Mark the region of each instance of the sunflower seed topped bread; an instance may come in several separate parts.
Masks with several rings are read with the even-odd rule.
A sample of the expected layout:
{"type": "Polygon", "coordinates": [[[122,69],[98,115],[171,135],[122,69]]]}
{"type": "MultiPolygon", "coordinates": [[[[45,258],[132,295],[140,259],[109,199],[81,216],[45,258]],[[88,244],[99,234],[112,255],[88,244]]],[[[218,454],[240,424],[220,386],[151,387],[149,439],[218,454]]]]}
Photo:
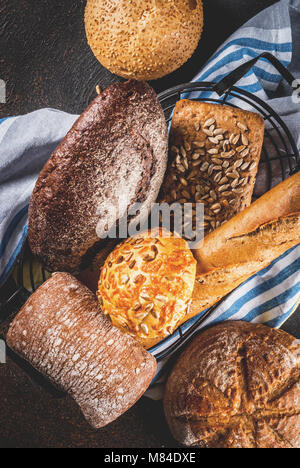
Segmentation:
{"type": "Polygon", "coordinates": [[[151,80],[159,78],[172,72],[185,63],[191,56],[197,47],[203,28],[203,11],[202,0],[159,0],[154,1],[144,0],[135,1],[123,0],[88,0],[85,12],[85,26],[88,42],[97,59],[112,72],[126,78],[132,78],[140,80],[151,80]]]}
{"type": "MultiPolygon", "coordinates": [[[[169,203],[203,203],[205,207],[204,229],[207,234],[250,205],[254,188],[261,153],[264,134],[264,120],[260,115],[250,112],[225,106],[186,100],[180,100],[176,105],[172,122],[170,137],[170,152],[169,165],[160,195],[160,199],[169,203]]],[[[202,225],[197,227],[194,223],[194,229],[203,229],[202,225]]]]}
{"type": "Polygon", "coordinates": [[[176,440],[185,446],[217,448],[300,448],[300,341],[285,332],[269,328],[262,325],[243,322],[224,322],[198,335],[181,355],[169,377],[164,398],[165,412],[171,430],[176,440]]]}
{"type": "Polygon", "coordinates": [[[103,312],[109,315],[114,325],[133,336],[145,347],[149,348],[172,333],[188,312],[194,287],[196,268],[196,261],[184,240],[169,233],[158,233],[154,230],[139,235],[126,241],[115,249],[108,257],[102,269],[99,283],[98,296],[103,312]]]}
{"type": "Polygon", "coordinates": [[[156,200],[165,173],[167,162],[168,133],[164,114],[154,91],[147,83],[130,81],[113,85],[100,94],[78,120],[54,153],[42,171],[35,187],[29,209],[29,240],[32,251],[50,271],[66,271],[76,273],[87,266],[98,248],[105,244],[103,238],[108,232],[126,213],[135,203],[142,203],[141,214],[131,218],[134,222],[150,210],[151,204],[156,200]]]}
{"type": "Polygon", "coordinates": [[[88,422],[95,428],[103,427],[117,418],[131,407],[144,393],[154,377],[156,369],[155,359],[140,346],[136,341],[113,326],[102,314],[97,299],[88,289],[67,273],[56,273],[31,296],[12,323],[7,336],[7,343],[12,349],[62,390],[68,392],[78,404],[88,422]]]}

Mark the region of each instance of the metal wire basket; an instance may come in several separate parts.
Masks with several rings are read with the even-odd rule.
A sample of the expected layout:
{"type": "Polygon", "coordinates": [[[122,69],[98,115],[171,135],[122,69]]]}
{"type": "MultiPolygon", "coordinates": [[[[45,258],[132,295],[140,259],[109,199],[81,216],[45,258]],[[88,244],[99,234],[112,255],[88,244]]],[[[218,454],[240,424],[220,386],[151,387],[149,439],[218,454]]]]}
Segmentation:
{"type": "MultiPolygon", "coordinates": [[[[271,107],[256,96],[234,85],[244,76],[261,57],[270,61],[281,73],[291,86],[295,78],[271,54],[265,53],[240,67],[217,84],[209,82],[193,83],[184,84],[165,91],[158,96],[164,111],[167,122],[170,123],[176,102],[184,97],[203,102],[208,102],[251,110],[261,114],[266,123],[266,129],[260,168],[267,176],[266,190],[270,189],[277,183],[285,179],[298,170],[300,163],[299,151],[293,138],[288,128],[279,116],[271,107]],[[276,168],[277,179],[273,176],[276,168]],[[202,93],[207,94],[204,98],[202,93]],[[279,170],[279,181],[278,178],[278,166],[279,170]],[[209,91],[210,96],[206,97],[209,91]]],[[[32,265],[34,260],[26,242],[17,261],[15,275],[16,288],[12,295],[0,307],[0,323],[5,320],[9,320],[11,315],[29,296],[47,278],[47,273],[40,264],[39,268],[41,281],[37,283],[34,277],[32,265]],[[24,285],[24,263],[25,259],[29,271],[30,287],[24,285]]],[[[194,322],[192,326],[180,326],[173,337],[168,337],[150,350],[154,357],[159,361],[171,356],[188,341],[200,324],[204,322],[220,303],[203,313],[194,322]]]]}

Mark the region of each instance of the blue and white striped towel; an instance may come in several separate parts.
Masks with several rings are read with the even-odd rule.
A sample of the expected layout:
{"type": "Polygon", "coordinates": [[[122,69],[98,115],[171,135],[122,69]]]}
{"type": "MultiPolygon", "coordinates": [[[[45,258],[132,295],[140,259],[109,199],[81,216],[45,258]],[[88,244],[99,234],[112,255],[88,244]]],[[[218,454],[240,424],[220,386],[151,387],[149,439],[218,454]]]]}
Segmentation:
{"type": "MultiPolygon", "coordinates": [[[[30,196],[39,172],[54,149],[78,117],[50,109],[44,109],[27,115],[0,120],[0,286],[4,283],[12,268],[27,232],[27,212],[30,196]]],[[[270,267],[250,279],[227,298],[215,311],[205,324],[227,319],[241,319],[266,323],[271,326],[278,327],[284,322],[293,309],[300,294],[300,245],[273,263],[270,267]]],[[[265,51],[272,52],[284,65],[290,65],[292,58],[292,45],[291,16],[294,24],[300,25],[300,0],[283,0],[258,15],[232,35],[208,62],[195,79],[197,81],[218,81],[238,66],[265,51]]],[[[238,85],[245,90],[253,93],[267,101],[277,112],[281,114],[289,127],[300,147],[300,106],[293,103],[290,97],[279,97],[270,100],[270,95],[275,92],[282,77],[266,61],[260,61],[238,85]]],[[[196,319],[192,319],[189,323],[185,324],[185,329],[191,326],[196,319]]],[[[164,345],[159,345],[156,352],[162,349],[164,345]]],[[[170,340],[168,344],[176,338],[176,334],[170,340]]]]}

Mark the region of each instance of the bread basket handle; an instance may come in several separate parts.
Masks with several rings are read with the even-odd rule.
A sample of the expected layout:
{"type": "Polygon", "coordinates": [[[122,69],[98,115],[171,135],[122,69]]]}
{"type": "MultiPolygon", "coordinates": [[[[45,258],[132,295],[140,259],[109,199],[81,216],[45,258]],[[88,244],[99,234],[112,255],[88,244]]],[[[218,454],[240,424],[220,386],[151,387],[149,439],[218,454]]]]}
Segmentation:
{"type": "Polygon", "coordinates": [[[267,59],[279,72],[292,88],[294,88],[297,82],[293,75],[289,71],[275,56],[268,52],[265,52],[260,55],[249,61],[243,64],[224,78],[218,83],[214,87],[214,91],[220,96],[230,89],[247,74],[256,63],[261,59],[267,59]]]}

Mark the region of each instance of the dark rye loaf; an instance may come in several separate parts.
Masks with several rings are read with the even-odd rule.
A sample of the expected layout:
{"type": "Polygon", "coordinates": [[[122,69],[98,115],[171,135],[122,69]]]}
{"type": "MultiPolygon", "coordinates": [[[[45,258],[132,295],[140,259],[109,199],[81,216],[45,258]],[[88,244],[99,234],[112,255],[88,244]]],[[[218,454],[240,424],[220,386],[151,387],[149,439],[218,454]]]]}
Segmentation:
{"type": "MultiPolygon", "coordinates": [[[[143,82],[129,81],[113,85],[99,95],[77,121],[53,154],[41,173],[34,190],[29,209],[29,242],[32,250],[50,271],[65,271],[76,273],[88,265],[93,256],[106,242],[102,237],[124,214],[126,210],[138,202],[142,203],[147,213],[156,199],[162,183],[167,163],[168,132],[164,114],[155,93],[149,85],[143,82]],[[118,217],[112,208],[121,204],[118,217]]],[[[131,219],[136,223],[141,215],[137,215],[131,219]]]]}
{"type": "Polygon", "coordinates": [[[213,448],[300,448],[300,341],[280,330],[275,330],[260,324],[227,321],[204,331],[193,340],[179,358],[168,380],[164,399],[166,416],[173,435],[180,443],[187,446],[213,448]]]}

